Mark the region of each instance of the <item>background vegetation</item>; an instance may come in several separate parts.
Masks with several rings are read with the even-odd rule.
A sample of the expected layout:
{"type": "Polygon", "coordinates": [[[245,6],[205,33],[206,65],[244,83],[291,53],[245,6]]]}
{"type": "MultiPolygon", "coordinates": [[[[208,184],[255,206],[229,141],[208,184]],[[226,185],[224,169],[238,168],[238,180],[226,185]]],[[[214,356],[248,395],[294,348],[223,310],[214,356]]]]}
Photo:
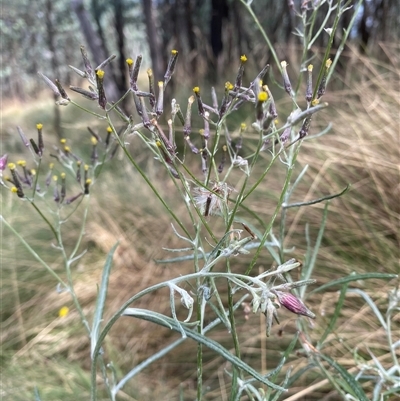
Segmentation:
{"type": "MultiPolygon", "coordinates": [[[[161,1],[150,11],[146,8],[150,2],[88,2],[38,1],[28,5],[19,0],[5,6],[1,24],[3,43],[2,93],[4,106],[1,130],[1,154],[8,153],[16,160],[25,151],[14,126],[19,125],[27,132],[33,132],[36,122],[54,127],[46,141],[58,144],[58,137],[68,137],[80,152],[90,152],[90,139],[86,125],[105,133],[105,125],[94,126],[87,116],[69,108],[55,111],[52,100],[36,77],[38,70],[73,84],[67,64],[78,65],[79,47],[89,37],[82,32],[84,22],[89,22],[104,56],[116,51],[121,60],[141,52],[156,71],[164,71],[169,48],[179,48],[181,58],[174,85],[213,82],[222,87],[231,67],[236,70],[238,57],[245,52],[255,71],[270,58],[253,25],[243,17],[239,2],[161,1]]],[[[344,52],[339,72],[334,77],[326,97],[331,107],[319,114],[318,123],[322,127],[333,122],[330,133],[322,138],[308,138],[297,163],[308,166],[305,179],[297,191],[299,201],[315,199],[329,193],[337,193],[350,183],[352,189],[343,197],[332,201],[314,276],[319,285],[355,272],[399,273],[399,94],[400,52],[395,28],[400,14],[397,2],[383,1],[365,2],[351,42],[344,52]]],[[[14,237],[2,227],[1,239],[2,297],[1,337],[2,349],[2,395],[5,400],[33,399],[34,387],[38,386],[43,400],[85,400],[89,393],[90,344],[67,293],[57,293],[55,283],[25,251],[14,237]],[[66,305],[72,310],[64,319],[58,317],[59,309],[66,305]]],[[[170,220],[136,172],[118,154],[95,187],[84,244],[91,252],[75,269],[76,292],[87,314],[93,311],[105,255],[119,238],[121,242],[114,260],[106,311],[109,317],[131,294],[158,282],[189,271],[190,263],[158,264],[154,261],[168,256],[161,247],[180,247],[170,228],[170,220]]],[[[382,325],[364,297],[354,291],[347,298],[325,352],[354,374],[373,361],[372,352],[384,367],[389,368],[392,360],[382,325]]],[[[188,400],[195,397],[196,346],[187,340],[170,356],[164,357],[127,384],[120,398],[125,400],[177,399],[182,388],[188,400]]],[[[118,372],[125,371],[179,336],[145,322],[134,323],[126,318],[117,323],[106,342],[106,349],[118,372]]],[[[238,329],[243,346],[243,358],[263,373],[275,364],[296,330],[295,320],[288,312],[268,339],[265,335],[265,318],[239,312],[238,329]]],[[[272,2],[270,9],[257,1],[259,17],[275,42],[281,58],[289,60],[291,72],[296,71],[299,51],[291,33],[296,27],[288,2],[272,2]]],[[[45,226],[26,210],[27,206],[2,188],[1,211],[17,229],[23,230],[25,238],[50,259],[55,270],[62,270],[45,226]]],[[[310,237],[315,240],[323,212],[323,203],[290,211],[287,241],[293,248],[293,256],[303,260],[310,237]]],[[[336,390],[317,371],[311,370],[292,384],[287,400],[338,400],[336,390]]],[[[313,294],[307,299],[317,318],[312,332],[316,343],[330,321],[339,298],[338,287],[313,294]]],[[[229,399],[225,390],[224,362],[209,351],[204,368],[209,400],[229,399]]],[[[253,196],[254,208],[262,220],[268,220],[273,202],[280,194],[282,176],[272,176],[253,196]]],[[[171,200],[178,199],[172,186],[159,172],[158,164],[139,148],[132,150],[160,192],[171,200]]],[[[399,283],[370,280],[352,286],[368,294],[384,314],[389,302],[388,295],[399,283]]],[[[169,313],[168,293],[160,292],[140,302],[147,308],[169,313]]],[[[299,348],[286,363],[292,367],[294,376],[307,364],[307,355],[299,348]]],[[[116,95],[125,78],[118,61],[113,68],[116,95]]],[[[400,313],[392,315],[393,340],[400,341],[400,313]]],[[[211,336],[230,348],[224,329],[214,330],[211,336]]],[[[371,395],[376,382],[373,373],[363,386],[371,395]]],[[[272,260],[259,259],[259,271],[270,269],[272,260]]],[[[245,272],[247,259],[231,267],[238,273],[245,272]]],[[[71,220],[69,236],[74,239],[79,222],[71,220]]],[[[324,47],[322,42],[314,45],[317,56],[324,47]]],[[[290,106],[286,99],[276,99],[281,107],[290,106]]],[[[188,96],[189,90],[176,89],[179,96],[188,96]]]]}

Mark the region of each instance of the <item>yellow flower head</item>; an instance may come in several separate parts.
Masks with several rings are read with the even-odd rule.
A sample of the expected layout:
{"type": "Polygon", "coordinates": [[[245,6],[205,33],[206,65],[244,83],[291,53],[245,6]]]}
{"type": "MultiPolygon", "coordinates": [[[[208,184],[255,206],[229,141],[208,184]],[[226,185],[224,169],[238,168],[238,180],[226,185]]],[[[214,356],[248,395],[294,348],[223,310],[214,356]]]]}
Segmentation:
{"type": "Polygon", "coordinates": [[[240,58],[240,60],[243,64],[244,63],[247,61],[247,57],[244,55],[243,54],[240,58]]]}
{"type": "Polygon", "coordinates": [[[104,76],[105,72],[102,70],[100,69],[96,71],[96,74],[101,80],[104,76]]]}
{"type": "Polygon", "coordinates": [[[91,138],[91,142],[93,145],[97,145],[98,141],[95,137],[92,136],[91,138]]]}
{"type": "Polygon", "coordinates": [[[17,193],[18,191],[18,190],[14,185],[11,189],[12,194],[13,193],[17,193]]]}
{"type": "Polygon", "coordinates": [[[59,311],[58,314],[60,318],[63,318],[67,316],[69,312],[69,308],[67,306],[63,306],[59,311]]]}
{"type": "Polygon", "coordinates": [[[228,90],[232,90],[234,88],[233,83],[232,85],[229,81],[225,83],[225,89],[228,90]]]}
{"type": "Polygon", "coordinates": [[[13,163],[8,163],[8,167],[10,170],[14,170],[16,167],[17,166],[13,163]]]}
{"type": "Polygon", "coordinates": [[[40,130],[43,128],[43,124],[39,123],[36,125],[36,127],[39,131],[40,130]]]}
{"type": "Polygon", "coordinates": [[[89,165],[85,164],[84,166],[84,170],[87,171],[89,170],[89,165]]]}
{"type": "Polygon", "coordinates": [[[332,61],[329,57],[329,60],[328,58],[325,64],[326,69],[329,69],[332,63],[332,61]]]}
{"type": "Polygon", "coordinates": [[[17,161],[17,164],[20,166],[25,167],[26,165],[26,161],[24,160],[21,160],[17,161]]]}
{"type": "Polygon", "coordinates": [[[110,133],[112,132],[112,129],[109,125],[107,128],[107,132],[110,133]]]}
{"type": "Polygon", "coordinates": [[[89,178],[84,182],[88,185],[90,185],[92,182],[93,181],[89,178]]]}
{"type": "Polygon", "coordinates": [[[127,58],[129,59],[126,59],[126,63],[130,66],[133,64],[133,60],[131,58],[127,58]]]}
{"type": "Polygon", "coordinates": [[[258,96],[258,100],[259,102],[263,102],[267,101],[268,97],[268,93],[263,91],[264,92],[260,92],[258,96]]]}
{"type": "Polygon", "coordinates": [[[313,70],[313,66],[311,63],[310,66],[309,64],[307,68],[308,70],[309,71],[311,72],[313,70]]]}
{"type": "Polygon", "coordinates": [[[53,175],[52,179],[53,177],[53,181],[57,182],[58,180],[58,176],[57,175],[53,175]]]}
{"type": "Polygon", "coordinates": [[[193,88],[193,92],[199,94],[200,92],[200,88],[197,86],[193,88]]]}
{"type": "Polygon", "coordinates": [[[174,49],[172,51],[171,49],[171,54],[175,56],[176,55],[178,54],[178,51],[174,49]]]}
{"type": "Polygon", "coordinates": [[[36,170],[35,169],[31,169],[30,172],[32,175],[33,176],[37,175],[36,174],[36,170]]]}
{"type": "Polygon", "coordinates": [[[65,144],[66,144],[66,140],[67,139],[63,138],[61,140],[60,138],[60,143],[65,144]]]}
{"type": "Polygon", "coordinates": [[[66,175],[65,171],[64,173],[63,171],[60,175],[62,179],[65,179],[66,175]]]}

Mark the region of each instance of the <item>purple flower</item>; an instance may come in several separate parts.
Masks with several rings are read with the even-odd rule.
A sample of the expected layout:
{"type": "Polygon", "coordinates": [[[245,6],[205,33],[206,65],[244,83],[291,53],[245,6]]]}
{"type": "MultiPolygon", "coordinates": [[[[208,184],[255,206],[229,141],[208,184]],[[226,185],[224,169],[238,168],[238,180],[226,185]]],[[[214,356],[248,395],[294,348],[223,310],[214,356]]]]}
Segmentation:
{"type": "Polygon", "coordinates": [[[294,313],[299,315],[303,315],[315,319],[315,314],[308,309],[301,300],[292,294],[288,292],[277,291],[273,291],[275,295],[276,295],[278,299],[280,304],[290,311],[294,313]]]}

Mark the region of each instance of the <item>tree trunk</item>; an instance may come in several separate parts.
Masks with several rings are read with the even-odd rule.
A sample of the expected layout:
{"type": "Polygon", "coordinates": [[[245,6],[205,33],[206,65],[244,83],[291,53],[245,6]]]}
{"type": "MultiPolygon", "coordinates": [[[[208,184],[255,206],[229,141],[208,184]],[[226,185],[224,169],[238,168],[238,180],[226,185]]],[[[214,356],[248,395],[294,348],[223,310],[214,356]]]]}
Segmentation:
{"type": "Polygon", "coordinates": [[[163,79],[164,73],[162,58],[163,53],[160,48],[160,43],[157,30],[156,18],[154,14],[153,5],[152,0],[142,0],[142,3],[145,20],[147,37],[150,50],[150,57],[151,55],[153,73],[155,78],[155,82],[163,79]]]}
{"type": "MultiPolygon", "coordinates": [[[[53,22],[53,4],[52,0],[46,0],[45,7],[45,15],[47,38],[47,45],[51,55],[51,64],[54,76],[57,79],[59,79],[59,71],[57,58],[56,53],[56,46],[55,44],[56,34],[53,22]]],[[[54,113],[53,128],[59,139],[62,139],[61,122],[60,107],[56,103],[54,106],[54,113]]],[[[55,102],[58,96],[54,95],[55,102]]]]}
{"type": "MultiPolygon", "coordinates": [[[[91,23],[88,13],[84,7],[83,0],[71,0],[71,6],[73,10],[76,14],[78,18],[82,32],[85,38],[87,44],[91,52],[93,61],[95,65],[93,67],[95,68],[103,61],[109,56],[104,53],[100,37],[94,29],[91,23]]],[[[105,89],[108,100],[115,101],[119,99],[119,92],[117,87],[113,79],[105,79],[105,89]]]]}

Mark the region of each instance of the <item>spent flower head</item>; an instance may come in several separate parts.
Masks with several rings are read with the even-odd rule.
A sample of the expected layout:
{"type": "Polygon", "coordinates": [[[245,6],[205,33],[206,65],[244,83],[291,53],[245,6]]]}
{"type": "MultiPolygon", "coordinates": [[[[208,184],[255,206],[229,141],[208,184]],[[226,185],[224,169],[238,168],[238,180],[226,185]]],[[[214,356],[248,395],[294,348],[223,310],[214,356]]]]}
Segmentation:
{"type": "Polygon", "coordinates": [[[221,215],[223,211],[227,209],[228,205],[228,200],[229,196],[233,189],[225,183],[211,183],[211,190],[203,187],[196,187],[194,190],[194,198],[196,205],[204,216],[221,215]]]}

